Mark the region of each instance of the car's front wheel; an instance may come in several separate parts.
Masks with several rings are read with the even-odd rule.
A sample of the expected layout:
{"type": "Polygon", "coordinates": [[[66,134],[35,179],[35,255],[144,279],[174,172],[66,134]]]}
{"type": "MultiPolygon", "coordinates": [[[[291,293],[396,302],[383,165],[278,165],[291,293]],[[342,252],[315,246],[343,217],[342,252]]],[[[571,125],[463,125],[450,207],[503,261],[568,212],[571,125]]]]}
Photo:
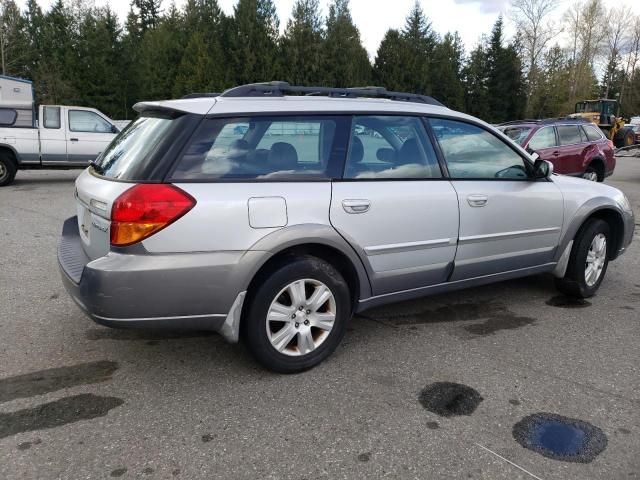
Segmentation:
{"type": "Polygon", "coordinates": [[[556,280],[556,287],[565,294],[581,298],[588,298],[595,294],[603,280],[608,266],[610,246],[610,228],[607,222],[601,219],[590,219],[581,229],[574,241],[565,277],[556,280]]]}
{"type": "Polygon", "coordinates": [[[242,326],[243,336],[251,352],[261,364],[272,370],[283,373],[291,373],[306,370],[318,364],[332,353],[343,338],[351,313],[349,288],[340,273],[331,265],[315,257],[297,257],[276,269],[251,293],[242,326]]]}

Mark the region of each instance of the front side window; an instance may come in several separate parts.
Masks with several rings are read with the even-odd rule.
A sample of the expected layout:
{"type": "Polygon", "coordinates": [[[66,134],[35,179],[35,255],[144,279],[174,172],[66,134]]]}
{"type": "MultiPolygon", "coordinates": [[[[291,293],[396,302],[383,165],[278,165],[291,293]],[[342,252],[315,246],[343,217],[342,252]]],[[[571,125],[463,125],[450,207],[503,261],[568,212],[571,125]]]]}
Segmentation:
{"type": "Polygon", "coordinates": [[[427,135],[421,119],[417,117],[385,116],[359,116],[354,119],[347,162],[345,168],[344,179],[420,179],[441,178],[442,176],[435,152],[427,135]]]}
{"type": "Polygon", "coordinates": [[[602,135],[600,130],[597,127],[589,125],[585,125],[582,127],[586,135],[588,140],[594,142],[592,141],[597,141],[602,139],[602,135]]]}
{"type": "Polygon", "coordinates": [[[43,107],[43,126],[48,129],[58,129],[61,127],[60,114],[60,107],[43,107]]]}
{"type": "Polygon", "coordinates": [[[94,112],[78,110],[70,110],[68,114],[69,118],[69,130],[75,132],[100,133],[112,133],[112,127],[110,123],[94,112]]]}
{"type": "Polygon", "coordinates": [[[430,120],[431,125],[445,159],[452,179],[491,179],[522,180],[528,178],[526,164],[523,158],[503,141],[488,131],[475,125],[452,120],[434,118],[430,120]]]}
{"type": "Polygon", "coordinates": [[[537,131],[534,135],[529,142],[528,147],[532,150],[538,150],[555,147],[557,146],[556,136],[554,127],[550,126],[551,127],[545,127],[537,131]]]}
{"type": "Polygon", "coordinates": [[[582,143],[582,138],[580,132],[580,127],[577,125],[557,125],[558,136],[560,141],[560,145],[572,145],[582,143]]]}
{"type": "Polygon", "coordinates": [[[340,153],[335,151],[337,133],[348,129],[348,118],[331,116],[271,117],[224,119],[207,119],[202,122],[173,173],[173,180],[211,179],[228,180],[318,180],[336,178],[339,174],[340,153]]]}

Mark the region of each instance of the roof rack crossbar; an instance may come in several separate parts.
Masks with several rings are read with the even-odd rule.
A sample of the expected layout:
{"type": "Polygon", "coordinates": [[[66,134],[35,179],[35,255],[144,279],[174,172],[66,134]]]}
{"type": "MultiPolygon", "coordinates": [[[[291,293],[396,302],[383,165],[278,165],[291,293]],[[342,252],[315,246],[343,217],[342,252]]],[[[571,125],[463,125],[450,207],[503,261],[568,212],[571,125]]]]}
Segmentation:
{"type": "Polygon", "coordinates": [[[382,87],[371,86],[361,87],[339,88],[308,86],[295,86],[283,81],[275,81],[273,82],[248,84],[229,89],[220,94],[221,97],[281,97],[288,93],[309,95],[310,96],[325,96],[343,98],[352,98],[371,97],[384,98],[392,100],[422,103],[439,106],[445,106],[432,97],[418,94],[389,91],[382,87]]]}

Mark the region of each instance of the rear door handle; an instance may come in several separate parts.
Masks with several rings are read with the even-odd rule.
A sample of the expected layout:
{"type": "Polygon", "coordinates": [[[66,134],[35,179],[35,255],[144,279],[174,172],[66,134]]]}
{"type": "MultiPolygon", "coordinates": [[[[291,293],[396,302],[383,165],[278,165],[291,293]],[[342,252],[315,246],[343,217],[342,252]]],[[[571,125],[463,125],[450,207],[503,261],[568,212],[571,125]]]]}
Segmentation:
{"type": "Polygon", "coordinates": [[[487,195],[479,194],[472,194],[467,197],[468,204],[472,207],[481,207],[485,206],[488,202],[488,197],[487,195]]]}
{"type": "Polygon", "coordinates": [[[370,209],[371,203],[369,200],[363,199],[346,199],[342,201],[343,210],[350,214],[354,214],[365,213],[370,209]]]}
{"type": "Polygon", "coordinates": [[[70,138],[70,141],[73,142],[78,142],[78,138],[70,138]]]}

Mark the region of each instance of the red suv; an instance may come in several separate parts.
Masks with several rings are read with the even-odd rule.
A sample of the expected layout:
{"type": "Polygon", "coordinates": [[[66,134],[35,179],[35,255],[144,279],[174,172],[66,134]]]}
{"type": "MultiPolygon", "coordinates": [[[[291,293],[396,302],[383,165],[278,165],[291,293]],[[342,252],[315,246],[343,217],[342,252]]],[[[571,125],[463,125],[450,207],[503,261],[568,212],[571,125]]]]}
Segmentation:
{"type": "Polygon", "coordinates": [[[503,123],[497,127],[514,141],[518,143],[529,151],[538,153],[541,159],[553,162],[555,173],[582,177],[586,179],[601,182],[613,173],[616,164],[613,143],[605,137],[598,127],[587,121],[567,119],[548,119],[546,120],[526,120],[503,123]]]}

